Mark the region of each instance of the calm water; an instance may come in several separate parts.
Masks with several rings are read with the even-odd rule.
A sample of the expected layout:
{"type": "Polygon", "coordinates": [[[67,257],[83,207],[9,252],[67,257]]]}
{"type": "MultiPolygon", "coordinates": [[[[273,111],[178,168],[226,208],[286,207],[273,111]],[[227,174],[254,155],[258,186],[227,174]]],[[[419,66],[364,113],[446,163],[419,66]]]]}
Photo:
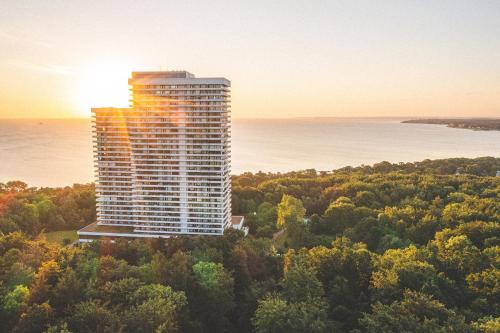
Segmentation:
{"type": "MultiPolygon", "coordinates": [[[[232,171],[236,174],[246,171],[287,171],[314,168],[318,170],[330,170],[349,165],[371,164],[384,160],[394,162],[453,157],[468,157],[491,156],[500,157],[500,132],[490,132],[453,129],[442,126],[419,124],[401,124],[400,120],[374,119],[292,119],[288,120],[234,120],[232,130],[232,171]]],[[[93,181],[92,147],[90,122],[86,120],[0,120],[0,182],[17,179],[25,181],[34,186],[62,186],[93,181]]]]}

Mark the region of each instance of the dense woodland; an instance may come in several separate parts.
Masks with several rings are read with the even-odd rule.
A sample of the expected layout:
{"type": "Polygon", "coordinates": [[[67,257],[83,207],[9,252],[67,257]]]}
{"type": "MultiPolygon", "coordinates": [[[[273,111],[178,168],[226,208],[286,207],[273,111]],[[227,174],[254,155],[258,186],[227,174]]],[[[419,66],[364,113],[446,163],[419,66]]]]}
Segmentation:
{"type": "Polygon", "coordinates": [[[248,173],[233,177],[233,213],[245,215],[251,233],[246,238],[240,231],[228,230],[222,237],[178,237],[165,240],[101,241],[81,246],[62,246],[45,241],[43,231],[73,230],[95,221],[95,197],[93,184],[59,188],[31,188],[19,181],[0,184],[0,332],[336,332],[500,332],[500,178],[494,175],[500,168],[500,158],[474,159],[452,159],[400,164],[382,163],[327,172],[309,170],[284,174],[248,173]]]}

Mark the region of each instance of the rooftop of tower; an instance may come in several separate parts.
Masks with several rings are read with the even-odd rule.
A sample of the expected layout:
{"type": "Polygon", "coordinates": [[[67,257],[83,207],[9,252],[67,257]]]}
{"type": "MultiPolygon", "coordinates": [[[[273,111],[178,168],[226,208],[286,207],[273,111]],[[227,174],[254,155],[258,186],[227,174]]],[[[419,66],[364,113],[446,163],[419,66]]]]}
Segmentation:
{"type": "Polygon", "coordinates": [[[151,78],[195,78],[195,75],[189,72],[185,71],[143,71],[139,72],[132,72],[132,79],[151,78]]]}
{"type": "Polygon", "coordinates": [[[151,84],[214,84],[222,84],[228,86],[232,85],[228,79],[221,77],[210,77],[196,78],[195,75],[187,71],[181,70],[183,71],[140,71],[132,72],[128,81],[129,85],[142,84],[150,85],[151,84]]]}

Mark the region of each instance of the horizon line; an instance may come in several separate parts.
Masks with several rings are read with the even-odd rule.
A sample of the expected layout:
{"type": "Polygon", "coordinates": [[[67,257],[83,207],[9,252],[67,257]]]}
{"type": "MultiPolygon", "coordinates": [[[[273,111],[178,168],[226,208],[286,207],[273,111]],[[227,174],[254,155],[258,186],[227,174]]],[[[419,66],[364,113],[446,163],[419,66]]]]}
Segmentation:
{"type": "MultiPolygon", "coordinates": [[[[283,117],[232,117],[232,120],[277,120],[310,119],[496,119],[500,119],[500,115],[498,116],[428,116],[406,116],[396,115],[394,116],[305,116],[283,117]]],[[[89,120],[92,118],[90,117],[0,117],[0,121],[5,120],[89,120]]]]}

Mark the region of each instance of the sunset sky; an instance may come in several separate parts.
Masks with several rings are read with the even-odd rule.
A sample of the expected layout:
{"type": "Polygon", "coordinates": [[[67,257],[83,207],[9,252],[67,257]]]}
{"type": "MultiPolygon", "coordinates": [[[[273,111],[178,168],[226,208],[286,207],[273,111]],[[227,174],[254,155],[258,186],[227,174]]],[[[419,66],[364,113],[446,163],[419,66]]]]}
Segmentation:
{"type": "Polygon", "coordinates": [[[232,81],[232,111],[235,118],[409,116],[500,116],[500,1],[388,1],[291,1],[166,1],[41,1],[3,0],[0,9],[0,118],[52,118],[89,117],[91,106],[127,106],[127,78],[131,70],[185,69],[199,76],[224,76],[232,81]]]}

